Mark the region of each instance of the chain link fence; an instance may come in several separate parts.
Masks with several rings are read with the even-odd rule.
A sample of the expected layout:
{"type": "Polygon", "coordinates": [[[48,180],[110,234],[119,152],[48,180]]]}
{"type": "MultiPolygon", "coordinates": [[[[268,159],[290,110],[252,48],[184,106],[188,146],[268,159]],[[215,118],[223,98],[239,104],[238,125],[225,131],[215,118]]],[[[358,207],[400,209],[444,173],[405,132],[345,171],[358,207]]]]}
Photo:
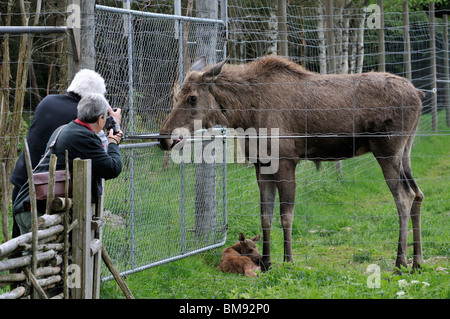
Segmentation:
{"type": "MultiPolygon", "coordinates": [[[[107,225],[102,239],[121,273],[131,273],[223,245],[226,239],[225,182],[226,172],[222,154],[217,154],[221,160],[211,164],[196,164],[192,161],[175,163],[169,154],[160,151],[157,141],[136,143],[130,140],[121,145],[124,167],[120,177],[106,183],[105,205],[107,225]]],[[[174,16],[96,6],[96,69],[105,79],[108,91],[107,96],[112,106],[122,108],[123,119],[121,126],[126,135],[146,133],[157,133],[163,121],[172,108],[173,98],[193,60],[200,55],[206,55],[213,61],[222,59],[224,55],[223,21],[191,18],[175,18],[174,16]]]]}

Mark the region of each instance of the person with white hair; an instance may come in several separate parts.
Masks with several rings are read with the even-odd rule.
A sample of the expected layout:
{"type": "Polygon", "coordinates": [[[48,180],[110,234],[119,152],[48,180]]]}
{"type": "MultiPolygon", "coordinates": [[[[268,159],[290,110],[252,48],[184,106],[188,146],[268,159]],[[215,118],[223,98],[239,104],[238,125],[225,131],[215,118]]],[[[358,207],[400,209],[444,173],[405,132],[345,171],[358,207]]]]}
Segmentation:
{"type": "MultiPolygon", "coordinates": [[[[95,93],[86,94],[79,102],[77,106],[77,118],[66,125],[61,126],[54,130],[47,144],[45,152],[46,156],[40,162],[34,173],[49,172],[50,154],[54,154],[57,158],[56,169],[61,170],[65,169],[65,152],[67,149],[68,155],[69,171],[73,172],[73,161],[75,158],[86,159],[90,159],[92,164],[92,196],[95,198],[101,197],[103,190],[103,186],[102,179],[110,179],[115,178],[121,173],[122,167],[122,161],[120,151],[118,147],[122,137],[122,132],[114,133],[112,128],[109,132],[107,137],[110,144],[106,153],[102,146],[102,142],[97,134],[104,128],[108,114],[112,115],[113,111],[102,94],[95,93]],[[50,148],[57,135],[58,137],[50,153],[50,148]]],[[[20,190],[13,205],[13,215],[19,227],[21,235],[31,231],[31,221],[29,188],[28,183],[25,183],[20,190]]],[[[45,200],[37,204],[37,212],[39,217],[45,213],[45,200]]]]}
{"type": "MultiPolygon", "coordinates": [[[[81,99],[93,93],[104,95],[106,92],[105,82],[101,75],[94,71],[87,69],[81,69],[75,76],[67,90],[67,94],[48,95],[40,102],[35,111],[31,125],[26,138],[29,148],[32,166],[34,168],[37,164],[45,152],[46,145],[51,135],[56,128],[77,118],[77,106],[81,99]]],[[[12,201],[14,202],[20,189],[28,180],[24,156],[23,152],[20,156],[10,177],[10,181],[14,186],[12,197],[12,201]]],[[[107,140],[102,130],[99,134],[106,151],[107,144],[107,140]]],[[[110,113],[120,125],[120,109],[116,112],[110,113]]],[[[16,223],[13,223],[13,227],[12,238],[17,237],[19,233],[16,223]]]]}

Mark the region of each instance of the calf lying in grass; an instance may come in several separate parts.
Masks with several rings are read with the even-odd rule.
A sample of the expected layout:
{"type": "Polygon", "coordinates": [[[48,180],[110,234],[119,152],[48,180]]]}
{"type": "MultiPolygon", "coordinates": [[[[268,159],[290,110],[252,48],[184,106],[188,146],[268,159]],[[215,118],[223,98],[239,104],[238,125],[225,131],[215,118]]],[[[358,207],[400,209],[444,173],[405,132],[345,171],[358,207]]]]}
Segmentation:
{"type": "Polygon", "coordinates": [[[260,240],[261,234],[258,235],[250,239],[246,239],[242,233],[239,233],[239,242],[235,243],[233,246],[225,248],[222,252],[221,261],[216,270],[227,272],[243,274],[249,277],[254,277],[258,275],[253,271],[260,270],[259,262],[260,263],[261,256],[255,243],[260,240]]]}

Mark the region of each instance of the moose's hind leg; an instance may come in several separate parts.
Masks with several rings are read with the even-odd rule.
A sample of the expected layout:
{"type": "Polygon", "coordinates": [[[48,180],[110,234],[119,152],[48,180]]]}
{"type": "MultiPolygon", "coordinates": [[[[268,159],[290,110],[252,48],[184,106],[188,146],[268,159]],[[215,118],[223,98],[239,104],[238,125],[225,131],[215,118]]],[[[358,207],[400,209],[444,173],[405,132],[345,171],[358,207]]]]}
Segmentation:
{"type": "Polygon", "coordinates": [[[405,176],[407,179],[409,185],[414,192],[415,193],[415,197],[412,205],[410,214],[412,222],[414,247],[413,268],[420,268],[420,264],[423,263],[422,241],[421,236],[421,207],[424,197],[423,193],[418,186],[412,174],[410,162],[410,152],[413,138],[411,138],[406,148],[402,163],[405,176]]]}

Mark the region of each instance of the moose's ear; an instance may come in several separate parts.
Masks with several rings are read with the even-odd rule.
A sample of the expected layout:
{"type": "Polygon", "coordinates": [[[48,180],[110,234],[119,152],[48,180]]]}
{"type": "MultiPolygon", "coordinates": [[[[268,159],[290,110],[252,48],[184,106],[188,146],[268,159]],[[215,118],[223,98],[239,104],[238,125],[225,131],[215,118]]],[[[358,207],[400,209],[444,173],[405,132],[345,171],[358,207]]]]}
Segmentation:
{"type": "Polygon", "coordinates": [[[258,242],[260,240],[261,236],[261,234],[259,234],[250,239],[254,242],[258,242]]]}
{"type": "Polygon", "coordinates": [[[245,236],[241,233],[239,233],[239,239],[242,243],[245,239],[245,236]]]}
{"type": "Polygon", "coordinates": [[[190,71],[195,71],[199,72],[203,70],[206,66],[207,61],[206,60],[206,56],[202,56],[199,58],[194,62],[189,70],[190,71]]]}
{"type": "Polygon", "coordinates": [[[204,78],[213,78],[217,76],[221,73],[222,68],[228,60],[228,58],[225,59],[225,60],[213,66],[210,70],[206,71],[203,75],[204,78]]]}

